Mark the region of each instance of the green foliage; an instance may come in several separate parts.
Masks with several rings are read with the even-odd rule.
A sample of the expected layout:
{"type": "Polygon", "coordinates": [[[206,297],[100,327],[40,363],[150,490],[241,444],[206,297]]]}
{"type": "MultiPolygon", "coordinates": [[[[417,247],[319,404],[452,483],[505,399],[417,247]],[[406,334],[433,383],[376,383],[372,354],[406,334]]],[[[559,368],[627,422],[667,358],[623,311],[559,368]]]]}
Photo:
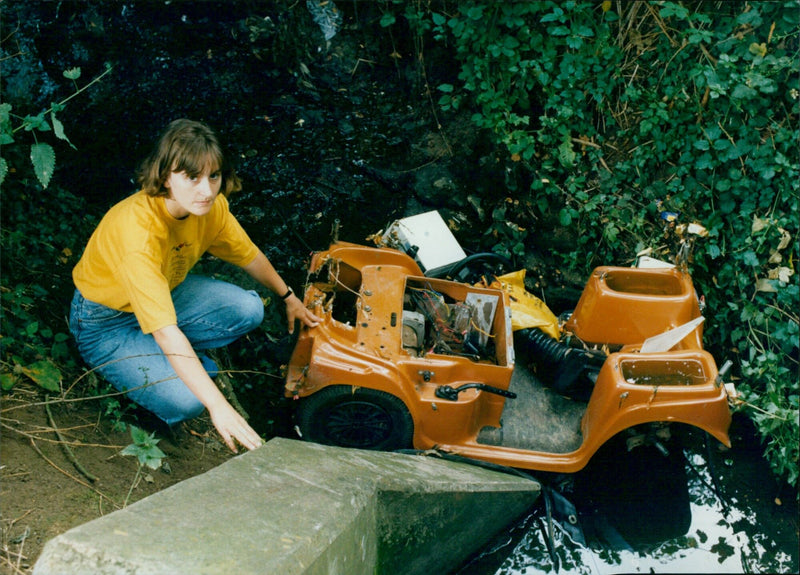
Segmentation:
{"type": "Polygon", "coordinates": [[[26,366],[19,366],[21,371],[45,390],[57,393],[61,391],[61,374],[59,369],[51,360],[43,359],[32,363],[26,366]]]}
{"type": "Polygon", "coordinates": [[[125,420],[126,414],[134,408],[135,404],[125,396],[117,391],[109,382],[94,375],[94,373],[89,373],[87,377],[87,382],[81,392],[88,396],[99,397],[100,409],[102,416],[108,420],[111,426],[114,431],[123,432],[127,429],[128,424],[125,420]]]}
{"type": "Polygon", "coordinates": [[[2,307],[0,347],[0,363],[3,375],[3,388],[9,390],[26,376],[48,391],[58,391],[66,373],[77,369],[77,361],[65,319],[65,304],[70,301],[72,290],[71,269],[77,261],[73,252],[79,252],[96,220],[86,217],[83,201],[62,189],[54,189],[46,208],[18,182],[7,182],[3,190],[2,229],[0,233],[0,247],[3,255],[0,261],[0,303],[2,307]]]}
{"type": "Polygon", "coordinates": [[[131,424],[130,431],[133,442],[124,448],[121,452],[122,455],[136,456],[140,467],[146,466],[151,469],[155,470],[161,467],[162,461],[167,455],[156,444],[161,440],[155,438],[155,432],[149,434],[145,431],[131,424]]]}
{"type": "Polygon", "coordinates": [[[153,470],[159,469],[166,455],[156,444],[161,440],[155,438],[155,432],[149,434],[145,431],[131,424],[130,431],[133,442],[124,448],[120,453],[123,455],[135,456],[138,461],[138,465],[136,474],[131,484],[123,506],[126,506],[133,490],[136,486],[142,476],[142,471],[145,466],[153,470]]]}
{"type": "MultiPolygon", "coordinates": [[[[572,247],[562,254],[564,267],[584,278],[596,264],[628,261],[643,248],[653,247],[661,258],[673,255],[660,212],[675,212],[682,223],[700,222],[710,233],[696,248],[692,269],[696,285],[708,301],[706,342],[718,358],[737,359],[744,407],[759,427],[773,470],[796,486],[798,475],[798,273],[798,156],[800,97],[798,91],[800,6],[795,2],[656,3],[564,2],[484,2],[461,1],[456,9],[429,14],[435,38],[453,49],[460,66],[458,81],[437,86],[442,110],[471,109],[474,125],[492,136],[508,169],[508,191],[518,206],[499,199],[496,215],[535,235],[536,221],[552,221],[572,232],[572,247]]],[[[497,237],[507,246],[497,251],[516,251],[525,237],[497,237]]],[[[503,227],[493,217],[492,228],[503,227]]]]}
{"type": "Polygon", "coordinates": [[[106,71],[84,86],[79,88],[80,67],[65,71],[63,76],[72,81],[76,91],[44,111],[22,117],[13,113],[14,107],[10,102],[0,103],[0,144],[4,153],[0,163],[0,180],[3,206],[0,245],[3,254],[0,278],[0,301],[2,305],[2,336],[0,340],[1,389],[9,391],[25,376],[49,392],[60,392],[65,371],[76,368],[76,361],[68,343],[70,339],[64,319],[63,301],[68,301],[71,290],[70,271],[75,262],[72,256],[84,243],[94,221],[85,217],[83,201],[61,188],[50,191],[50,201],[43,203],[27,177],[23,175],[21,163],[26,150],[36,177],[42,188],[49,188],[56,164],[55,150],[51,144],[39,140],[40,136],[52,135],[72,146],[57,115],[63,112],[67,103],[111,71],[108,66],[106,71]],[[24,142],[23,134],[28,134],[33,141],[29,145],[24,142]],[[17,177],[7,178],[13,172],[17,177]]]}
{"type": "Polygon", "coordinates": [[[80,68],[74,68],[63,72],[64,77],[72,81],[75,88],[75,92],[60,102],[52,104],[50,108],[35,115],[28,115],[21,117],[12,113],[13,106],[7,102],[0,104],[0,145],[5,146],[4,157],[0,159],[0,186],[4,183],[6,177],[10,170],[7,158],[9,145],[13,148],[22,145],[18,140],[19,136],[14,135],[21,131],[30,133],[34,141],[29,146],[29,154],[34,173],[44,189],[48,187],[55,169],[56,159],[55,150],[51,144],[39,141],[38,136],[51,132],[59,139],[67,143],[74,148],[65,133],[64,126],[56,114],[63,111],[67,102],[88,88],[112,70],[109,65],[104,72],[83,87],[78,87],[76,81],[80,76],[81,72],[80,68]]]}
{"type": "Polygon", "coordinates": [[[43,188],[47,188],[55,168],[55,151],[49,144],[43,143],[36,143],[31,146],[31,151],[30,156],[34,171],[43,188]]]}
{"type": "Polygon", "coordinates": [[[514,200],[507,197],[505,203],[496,207],[492,214],[492,222],[486,235],[492,238],[492,250],[497,253],[509,258],[523,255],[525,251],[525,240],[528,234],[528,230],[515,222],[513,213],[518,211],[519,200],[514,200]]]}
{"type": "Polygon", "coordinates": [[[796,485],[798,480],[797,453],[796,449],[797,431],[800,426],[800,405],[796,385],[785,386],[787,381],[797,381],[792,379],[794,375],[780,360],[779,356],[773,351],[767,351],[756,355],[752,359],[742,361],[742,377],[750,383],[743,388],[743,398],[751,407],[748,413],[757,426],[766,444],[765,454],[776,473],[786,478],[790,484],[796,485]],[[757,382],[764,386],[757,393],[754,389],[757,382]]]}

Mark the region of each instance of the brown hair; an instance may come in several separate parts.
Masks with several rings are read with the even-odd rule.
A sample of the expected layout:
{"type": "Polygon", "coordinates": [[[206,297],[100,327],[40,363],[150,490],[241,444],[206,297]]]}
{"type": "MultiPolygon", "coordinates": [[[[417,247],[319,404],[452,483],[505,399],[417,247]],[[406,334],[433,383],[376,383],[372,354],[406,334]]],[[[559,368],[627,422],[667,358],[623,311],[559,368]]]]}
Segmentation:
{"type": "Polygon", "coordinates": [[[216,133],[203,123],[186,119],[179,119],[170,123],[160,137],[152,152],[140,165],[137,175],[137,180],[142,189],[150,196],[166,196],[170,193],[164,184],[172,172],[183,172],[192,177],[198,176],[209,166],[218,168],[222,176],[221,193],[226,196],[241,189],[241,183],[233,168],[224,161],[224,154],[216,133]]]}

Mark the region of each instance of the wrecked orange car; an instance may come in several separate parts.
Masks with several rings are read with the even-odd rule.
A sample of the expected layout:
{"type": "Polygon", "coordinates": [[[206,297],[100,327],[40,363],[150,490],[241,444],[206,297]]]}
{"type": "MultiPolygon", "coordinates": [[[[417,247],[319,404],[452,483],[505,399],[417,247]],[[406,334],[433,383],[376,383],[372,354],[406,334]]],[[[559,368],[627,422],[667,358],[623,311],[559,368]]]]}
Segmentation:
{"type": "Polygon", "coordinates": [[[425,275],[416,260],[400,250],[337,242],[312,257],[303,302],[325,319],[318,327],[301,329],[287,369],[285,395],[297,399],[297,429],[303,439],[325,444],[368,449],[392,450],[404,448],[433,449],[516,468],[569,473],[582,469],[599,447],[616,434],[629,429],[632,444],[665,436],[665,422],[679,422],[699,427],[730,447],[728,391],[722,382],[714,358],[702,348],[702,315],[690,277],[678,269],[599,267],[592,274],[572,315],[553,330],[512,330],[513,297],[500,281],[487,288],[425,275]],[[580,370],[591,379],[583,400],[567,397],[546,380],[550,377],[573,379],[580,370]],[[562,361],[566,355],[580,358],[577,370],[562,361]]]}

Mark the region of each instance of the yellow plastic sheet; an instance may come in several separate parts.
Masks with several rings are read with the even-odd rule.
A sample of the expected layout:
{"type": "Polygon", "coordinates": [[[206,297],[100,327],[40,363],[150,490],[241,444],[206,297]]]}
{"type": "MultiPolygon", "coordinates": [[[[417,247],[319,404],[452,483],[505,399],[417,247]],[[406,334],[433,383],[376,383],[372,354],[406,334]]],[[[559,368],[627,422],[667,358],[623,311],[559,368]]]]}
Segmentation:
{"type": "Polygon", "coordinates": [[[511,309],[512,331],[535,327],[540,329],[555,339],[558,339],[560,334],[557,317],[549,309],[544,302],[526,290],[524,284],[526,270],[522,269],[505,275],[496,277],[489,287],[506,291],[509,295],[511,309]]]}

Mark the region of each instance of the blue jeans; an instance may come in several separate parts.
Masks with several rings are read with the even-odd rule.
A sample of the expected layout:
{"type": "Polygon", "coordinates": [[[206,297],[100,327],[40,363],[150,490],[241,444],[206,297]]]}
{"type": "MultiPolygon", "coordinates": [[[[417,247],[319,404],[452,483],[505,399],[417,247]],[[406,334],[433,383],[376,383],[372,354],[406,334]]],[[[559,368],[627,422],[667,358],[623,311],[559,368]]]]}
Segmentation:
{"type": "MultiPolygon", "coordinates": [[[[88,365],[95,369],[119,391],[128,391],[128,397],[170,425],[199,416],[205,407],[179,378],[151,334],[143,333],[134,314],[115,310],[86,299],[76,289],[70,311],[70,329],[76,341],[79,352],[88,365]]],[[[264,315],[263,302],[258,294],[221,281],[191,274],[171,292],[179,326],[196,350],[213,349],[227,345],[260,325],[264,315]]],[[[204,354],[197,354],[211,378],[217,374],[217,365],[204,354]]]]}

